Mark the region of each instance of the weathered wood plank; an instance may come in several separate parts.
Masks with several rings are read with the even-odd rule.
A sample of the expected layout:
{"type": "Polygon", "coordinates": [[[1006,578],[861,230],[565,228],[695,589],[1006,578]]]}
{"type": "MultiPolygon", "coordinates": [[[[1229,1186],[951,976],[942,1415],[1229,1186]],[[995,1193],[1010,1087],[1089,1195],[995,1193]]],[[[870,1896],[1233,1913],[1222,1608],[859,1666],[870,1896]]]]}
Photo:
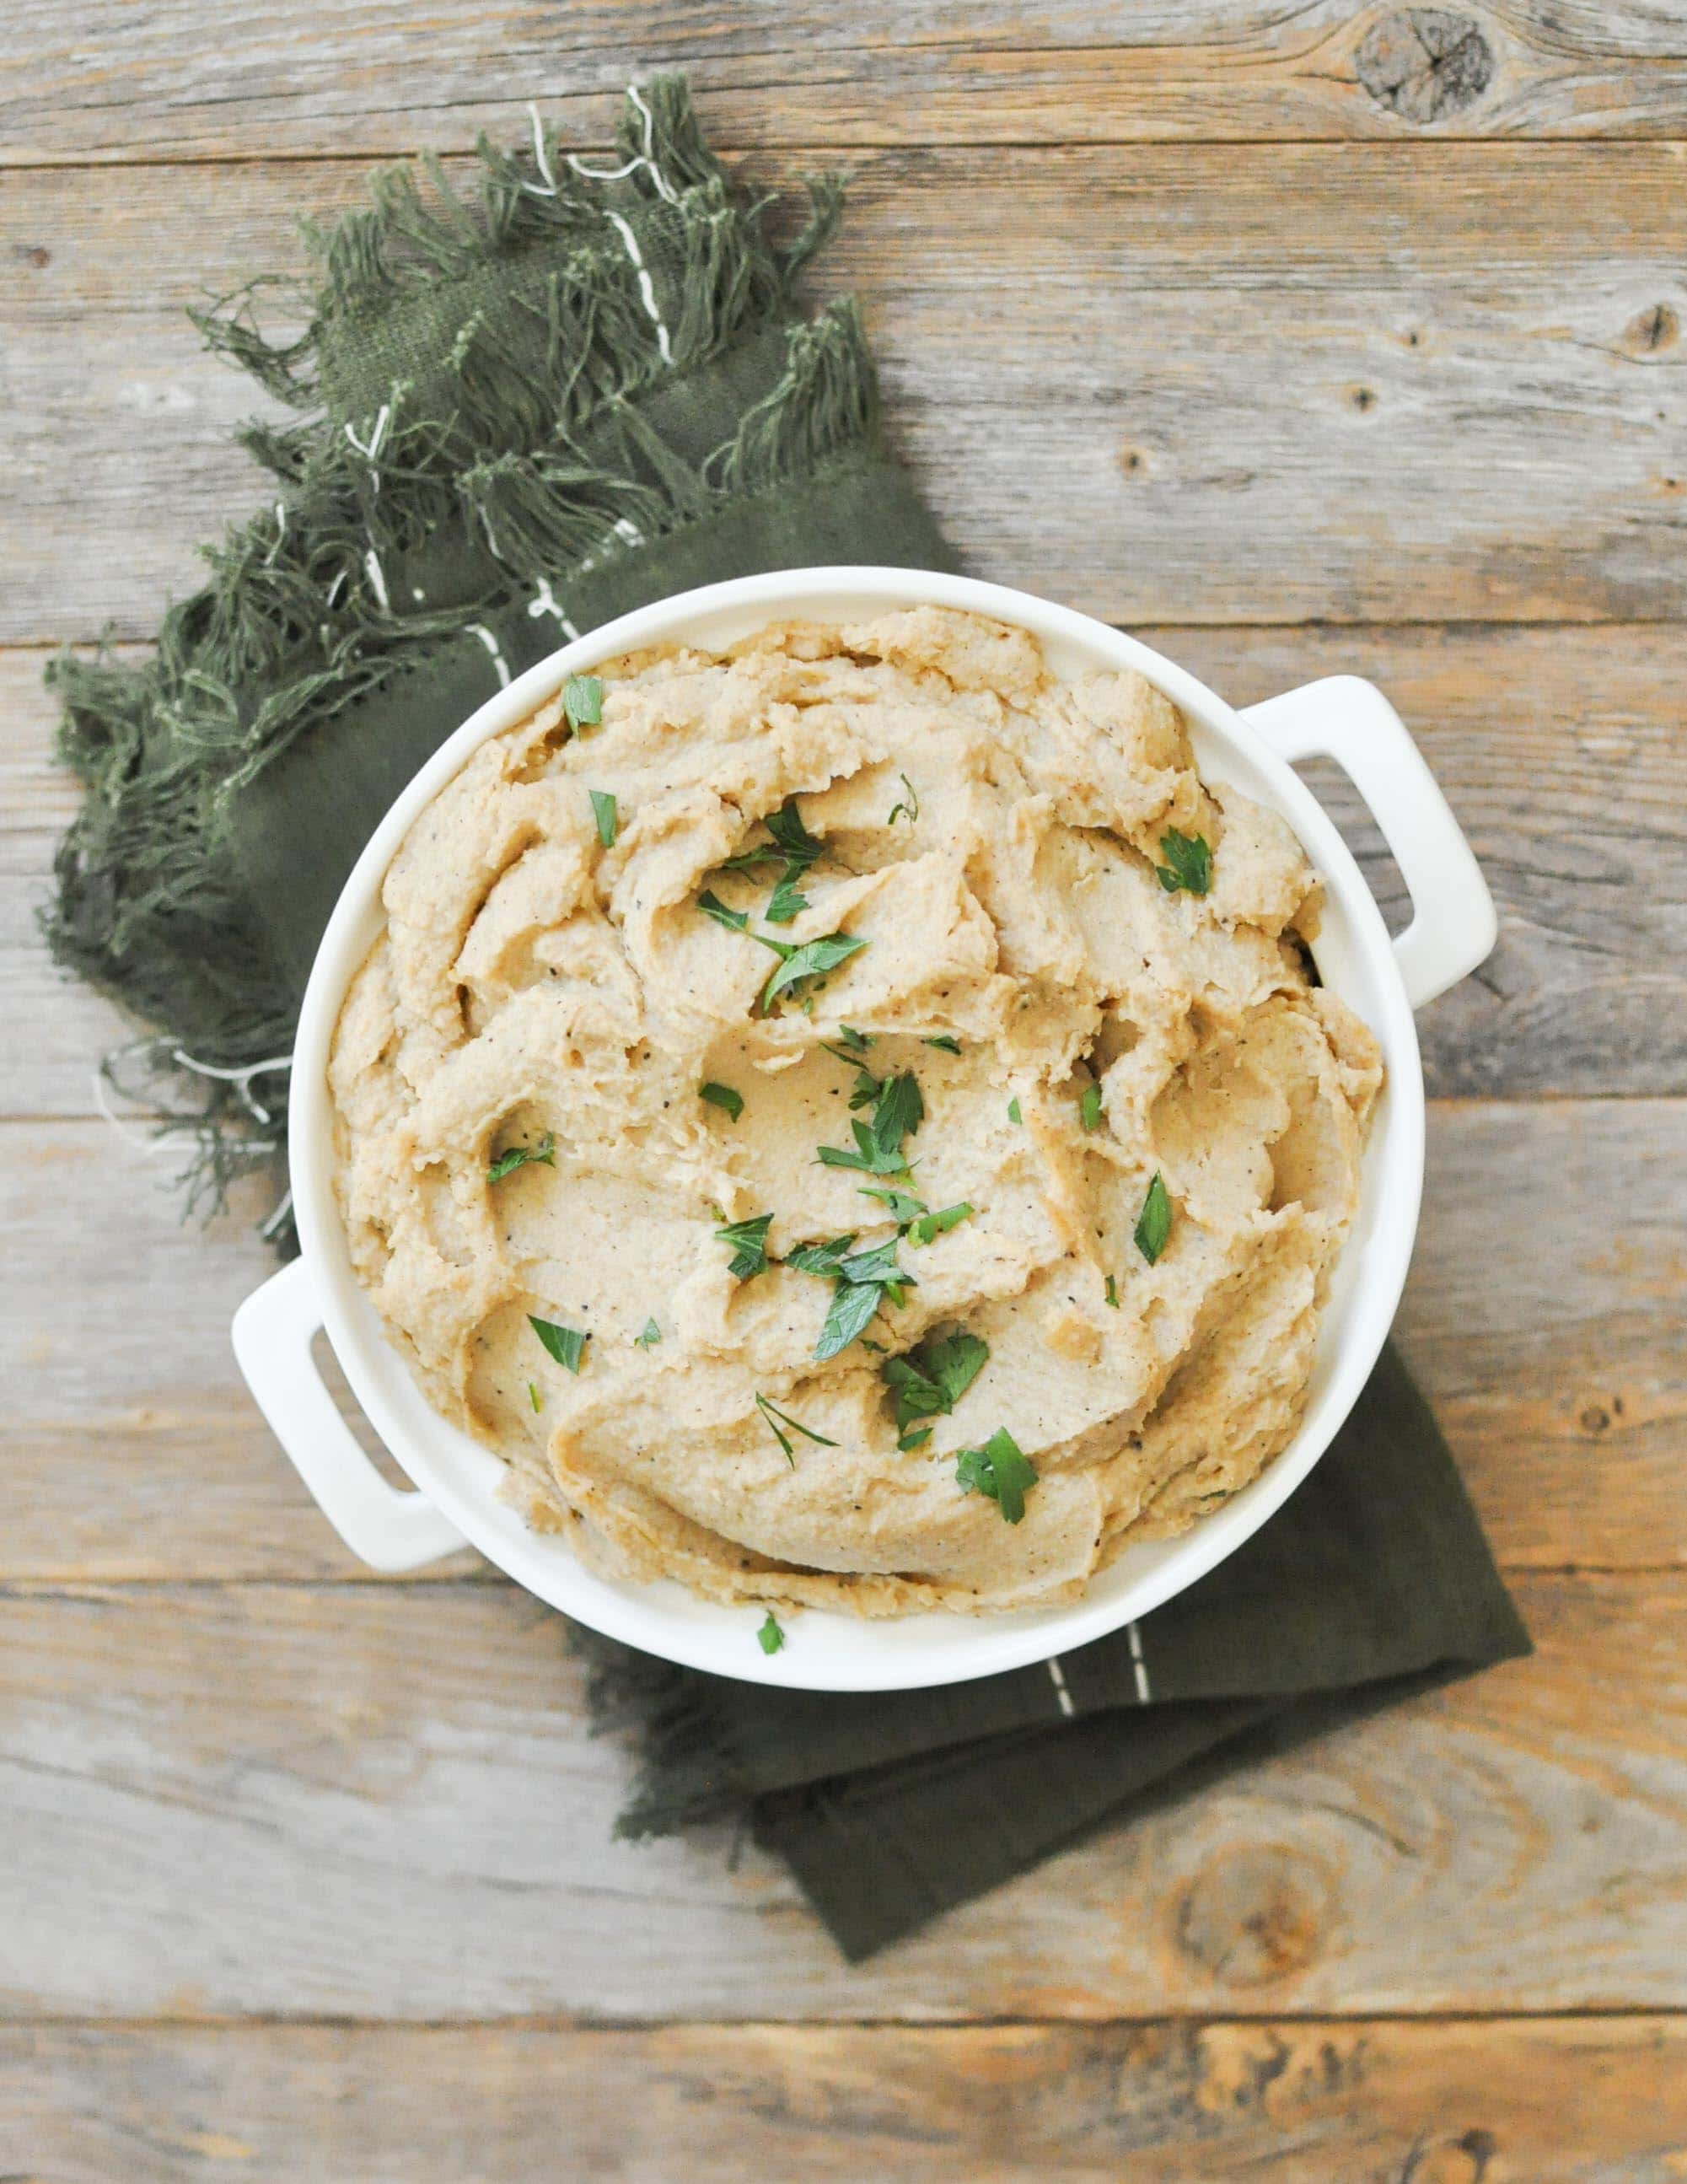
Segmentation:
{"type": "MultiPolygon", "coordinates": [[[[1594,629],[1462,627],[1446,628],[1141,629],[1146,638],[1241,704],[1330,672],[1366,673],[1390,693],[1416,734],[1480,855],[1502,913],[1500,946],[1481,973],[1425,1012],[1419,1022],[1428,1084],[1436,1095],[1679,1094],[1687,1090],[1687,804],[1679,786],[1684,750],[1679,697],[1687,677],[1687,630],[1672,625],[1594,629]]],[[[0,1011],[32,1026],[32,1038],[0,1065],[0,1115],[86,1115],[92,1059],[126,1034],[105,1003],[57,978],[43,956],[36,925],[55,837],[75,808],[74,783],[49,761],[50,705],[39,683],[41,654],[0,653],[0,1011]]],[[[1317,784],[1362,853],[1369,838],[1352,795],[1322,778],[1317,784]]],[[[1386,900],[1394,868],[1376,856],[1367,865],[1386,900]]]]}
{"type": "MultiPolygon", "coordinates": [[[[1429,1175],[1419,1248],[1400,1321],[1400,1339],[1445,1428],[1502,1559],[1510,1566],[1650,1566],[1687,1559],[1687,1502],[1680,1486],[1687,1429],[1687,1364],[1679,1340],[1680,1299],[1687,1273],[1687,1102],[1444,1106],[1432,1110],[1429,1175]]],[[[0,1213],[8,1247],[0,1263],[0,1315],[11,1339],[5,1441],[8,1518],[0,1532],[0,1580],[321,1577],[358,1574],[275,1445],[239,1381],[227,1341],[230,1314],[271,1263],[250,1225],[262,1201],[254,1188],[209,1235],[181,1223],[166,1177],[93,1124],[9,1125],[0,1130],[0,1213]]]]}
{"type": "Polygon", "coordinates": [[[1687,36],[1675,12],[1631,0],[1601,6],[1458,5],[1424,31],[1404,8],[1325,0],[1288,8],[1222,0],[1137,0],[1127,10],[1073,0],[1028,11],[1001,0],[955,9],[871,0],[845,11],[811,2],[770,12],[752,0],[652,8],[621,0],[578,0],[560,15],[521,0],[447,0],[430,11],[424,39],[412,20],[367,0],[342,0],[334,7],[185,4],[162,9],[21,0],[13,21],[19,52],[0,116],[1,156],[17,163],[463,149],[478,130],[520,131],[528,97],[576,130],[604,131],[611,95],[629,79],[665,66],[686,68],[722,142],[805,147],[821,140],[859,148],[924,142],[998,143],[1406,136],[1663,136],[1679,132],[1687,106],[1687,36]]]}
{"type": "Polygon", "coordinates": [[[559,1618],[505,1586],[137,1589],[0,1598],[0,1803],[8,1855],[0,1869],[0,2015],[301,2014],[431,2020],[518,2015],[811,2018],[1464,2013],[1687,2005],[1687,1576],[1528,1578],[1518,1591],[1539,1655],[1357,1726],[1069,1852],[861,1968],[842,1966],[779,1867],[707,1836],[637,1847],[610,1838],[626,1755],[585,1733],[579,1669],[566,1658],[559,1618]]]}
{"type": "MultiPolygon", "coordinates": [[[[1687,381],[1676,365],[1687,220],[1679,146],[1345,145],[883,153],[865,161],[826,282],[863,292],[882,361],[893,427],[972,566],[1126,622],[1678,618],[1687,608],[1679,531],[1687,381]]],[[[119,189],[95,170],[15,174],[0,209],[17,275],[0,299],[11,399],[0,426],[19,550],[0,617],[0,638],[147,633],[165,591],[192,582],[188,543],[253,504],[259,484],[228,434],[254,399],[237,376],[201,353],[180,307],[202,292],[297,260],[293,216],[352,202],[362,182],[349,162],[131,170],[119,189]]],[[[803,161],[759,156],[757,176],[789,181],[803,161]]]]}
{"type": "Polygon", "coordinates": [[[1032,2184],[1048,2177],[1074,2184],[1181,2184],[1242,2174],[1267,2184],[1352,2184],[1358,2177],[1473,2184],[1486,2175],[1542,2184],[1661,2184],[1687,2164],[1687,2025],[1656,2016],[1558,2022],[1217,2022],[1173,2026],[794,2027],[758,2024],[620,2031],[545,2027],[44,2027],[0,2034],[0,2158],[8,2172],[70,2184],[169,2184],[230,2166],[248,2184],[366,2184],[401,2171],[409,2184],[527,2184],[565,2158],[574,2177],[727,2184],[789,2174],[818,2183],[1032,2184]]]}

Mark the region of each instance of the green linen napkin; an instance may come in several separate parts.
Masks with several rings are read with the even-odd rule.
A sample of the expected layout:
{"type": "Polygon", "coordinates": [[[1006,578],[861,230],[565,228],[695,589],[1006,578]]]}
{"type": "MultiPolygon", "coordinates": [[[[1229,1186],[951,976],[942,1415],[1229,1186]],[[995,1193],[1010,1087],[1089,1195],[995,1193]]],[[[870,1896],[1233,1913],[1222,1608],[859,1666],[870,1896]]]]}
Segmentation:
{"type": "MultiPolygon", "coordinates": [[[[1102,1819],[1116,1819],[1401,1698],[1529,1651],[1529,1639],[1504,1587],[1434,1418],[1392,1347],[1386,1350],[1350,1418],[1306,1484],[1256,1536],[1205,1579],[1127,1630],[1047,1663],[974,1683],[870,1696],[799,1693],[727,1680],[638,1659],[590,1638],[600,1719],[634,1720],[645,1746],[643,1775],[621,1825],[629,1834],[657,1833],[749,1802],[758,1840],[782,1855],[844,1952],[855,1959],[1068,1845],[1102,1819]]],[[[801,1648],[802,1618],[792,1617],[786,1644],[801,1648]]]]}
{"type": "MultiPolygon", "coordinates": [[[[261,283],[202,318],[208,337],[300,414],[243,436],[275,482],[264,507],[207,554],[209,582],[165,616],[154,658],[134,669],[104,656],[56,662],[64,751],[90,792],[60,851],[46,930],[59,960],[124,1000],[153,1028],[105,1067],[114,1082],[199,1134],[188,1201],[218,1197],[232,1173],[279,1155],[292,1031],[304,977],[340,884],[393,796],[443,739],[498,686],[576,632],[696,583],[771,568],[844,562],[953,566],[928,512],[881,444],[872,366],[851,305],[802,315],[792,284],[837,218],[837,187],[816,184],[809,224],[782,249],[704,146],[682,84],[665,79],[631,92],[611,158],[567,158],[535,116],[531,149],[508,154],[482,142],[474,207],[435,169],[426,194],[408,171],[380,177],[372,206],[315,235],[320,282],[292,301],[292,337],[266,337],[253,316],[261,283]]],[[[1045,1855],[1100,1819],[1387,1701],[1528,1648],[1433,1419],[1390,1355],[1338,1443],[1285,1511],[1210,1579],[1128,1631],[1047,1665],[941,1691],[863,1699],[787,1693],[681,1671],[587,1636],[599,1719],[637,1724],[647,1763],[626,1828],[650,1834],[748,1799],[760,1838],[782,1853],[844,1949],[857,1956],[1045,1855]]]]}

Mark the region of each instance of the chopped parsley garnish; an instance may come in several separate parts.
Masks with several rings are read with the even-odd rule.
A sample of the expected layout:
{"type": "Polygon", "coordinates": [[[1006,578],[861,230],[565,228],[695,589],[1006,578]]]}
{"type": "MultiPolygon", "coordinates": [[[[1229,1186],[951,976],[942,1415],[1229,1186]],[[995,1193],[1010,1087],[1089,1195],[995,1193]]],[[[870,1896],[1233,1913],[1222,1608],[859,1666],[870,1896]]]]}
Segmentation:
{"type": "Polygon", "coordinates": [[[1105,1301],[1111,1308],[1120,1309],[1120,1302],[1115,1275],[1111,1272],[1105,1276],[1105,1301]]]}
{"type": "Polygon", "coordinates": [[[798,883],[823,850],[823,842],[807,829],[793,797],[764,821],[772,843],[757,846],[725,861],[722,870],[749,872],[766,863],[782,861],[783,867],[765,913],[769,923],[788,924],[810,904],[799,890],[798,883]]]}
{"type": "Polygon", "coordinates": [[[1021,1125],[1022,1122],[1022,1112],[1019,1098],[1016,1095],[1010,1100],[1007,1109],[1008,1120],[1015,1125],[1021,1125]]]}
{"type": "Polygon", "coordinates": [[[722,1110],[734,1123],[738,1120],[743,1111],[744,1102],[741,1095],[732,1088],[717,1082],[704,1082],[699,1088],[699,1096],[704,1101],[722,1110]]]}
{"type": "Polygon", "coordinates": [[[826,974],[869,944],[866,938],[837,932],[795,945],[751,929],[748,913],[732,909],[707,889],[698,896],[699,911],[722,926],[753,939],[780,957],[779,964],[770,977],[760,997],[760,1006],[765,1014],[777,994],[826,974]]]}
{"type": "Polygon", "coordinates": [[[1172,1207],[1161,1173],[1157,1171],[1150,1184],[1133,1233],[1137,1246],[1150,1266],[1156,1262],[1164,1250],[1172,1228],[1172,1207]]]}
{"type": "Polygon", "coordinates": [[[662,1333],[659,1324],[654,1316],[648,1318],[644,1329],[634,1339],[635,1346],[645,1347],[647,1351],[662,1341],[662,1333]]]}
{"type": "Polygon", "coordinates": [[[855,1055],[821,1039],[819,1043],[821,1049],[856,1072],[849,1102],[851,1112],[873,1103],[878,1097],[884,1081],[860,1064],[855,1055]]]}
{"type": "Polygon", "coordinates": [[[899,1447],[912,1448],[929,1435],[929,1427],[916,1439],[910,1439],[910,1430],[919,1420],[949,1412],[990,1357],[988,1345],[980,1338],[960,1331],[945,1336],[926,1339],[902,1356],[889,1357],[880,1368],[881,1379],[894,1393],[899,1447]]]}
{"type": "Polygon", "coordinates": [[[917,1078],[910,1072],[878,1083],[871,1124],[856,1118],[850,1125],[856,1148],[818,1147],[817,1156],[821,1164],[883,1175],[905,1173],[908,1165],[902,1145],[906,1136],[919,1127],[926,1112],[917,1078]]]}
{"type": "Polygon", "coordinates": [[[564,711],[570,726],[576,730],[582,727],[599,725],[602,716],[603,685],[599,677],[589,675],[574,675],[566,679],[563,694],[564,711]]]}
{"type": "Polygon", "coordinates": [[[946,1051],[958,1056],[961,1052],[960,1042],[952,1034],[927,1036],[922,1042],[931,1047],[946,1051]]]}
{"type": "Polygon", "coordinates": [[[884,1301],[899,1307],[910,1287],[917,1285],[896,1261],[897,1237],[860,1252],[851,1251],[855,1237],[851,1234],[825,1243],[800,1246],[788,1256],[785,1263],[799,1270],[833,1279],[833,1295],[813,1354],[822,1362],[838,1353],[862,1334],[884,1301]]]}
{"type": "Polygon", "coordinates": [[[814,1431],[771,1402],[760,1393],[754,1395],[755,1404],[783,1451],[790,1466],[795,1468],[794,1446],[782,1427],[788,1427],[816,1445],[836,1448],[836,1442],[814,1431]]]}
{"type": "Polygon", "coordinates": [[[771,1656],[782,1649],[785,1641],[785,1634],[771,1610],[766,1613],[764,1622],[758,1630],[758,1641],[764,1654],[771,1656]]]}
{"type": "Polygon", "coordinates": [[[855,1231],[824,1243],[806,1244],[798,1246],[787,1255],[784,1263],[797,1270],[827,1278],[835,1277],[855,1241],[855,1231]]]}
{"type": "Polygon", "coordinates": [[[969,1448],[959,1451],[955,1479],[964,1494],[977,1489],[996,1502],[1003,1519],[1012,1525],[1023,1518],[1026,1492],[1037,1483],[1038,1474],[1005,1428],[998,1429],[981,1448],[969,1448]]]}
{"type": "Polygon", "coordinates": [[[536,1384],[530,1380],[526,1384],[532,1411],[537,1414],[541,1410],[541,1399],[536,1384]]]}
{"type": "Polygon", "coordinates": [[[770,1262],[765,1244],[774,1215],[770,1213],[716,1227],[715,1239],[730,1246],[733,1254],[728,1270],[733,1276],[747,1280],[766,1271],[770,1262]]]}
{"type": "Polygon", "coordinates": [[[772,843],[757,845],[724,861],[722,870],[747,871],[766,862],[784,861],[804,870],[819,857],[824,847],[821,838],[812,834],[803,821],[794,796],[762,821],[772,843]]]}
{"type": "Polygon", "coordinates": [[[760,1004],[764,1014],[777,994],[803,982],[825,975],[869,944],[866,938],[837,932],[793,947],[759,934],[749,935],[780,954],[782,960],[763,989],[760,1004]]]}
{"type": "Polygon", "coordinates": [[[916,1245],[928,1245],[938,1236],[954,1228],[971,1215],[974,1209],[970,1202],[961,1201],[944,1209],[921,1213],[912,1221],[909,1231],[911,1242],[916,1245]]]}
{"type": "Polygon", "coordinates": [[[529,1323],[548,1355],[571,1373],[576,1374],[581,1371],[585,1346],[589,1338],[588,1334],[529,1314],[529,1323]]]}
{"type": "Polygon", "coordinates": [[[749,923],[748,914],[731,908],[714,894],[713,891],[705,889],[699,894],[698,906],[701,912],[727,928],[742,933],[747,932],[749,923]]]}
{"type": "Polygon", "coordinates": [[[834,1286],[832,1299],[817,1340],[814,1357],[821,1362],[839,1353],[866,1330],[879,1308],[882,1290],[872,1283],[850,1281],[840,1275],[834,1286]]]}
{"type": "Polygon", "coordinates": [[[1161,850],[1166,861],[1154,867],[1162,887],[1170,894],[1182,890],[1198,896],[1205,896],[1211,889],[1211,855],[1209,844],[1203,836],[1187,836],[1173,827],[1161,836],[1161,850]]]}
{"type": "Polygon", "coordinates": [[[858,1187],[860,1194],[883,1203],[899,1225],[908,1225],[928,1211],[924,1201],[906,1192],[896,1189],[865,1185],[858,1187]]]}
{"type": "Polygon", "coordinates": [[[616,838],[617,824],[617,803],[615,794],[593,789],[589,792],[599,843],[605,848],[612,847],[616,838]]]}
{"type": "Polygon", "coordinates": [[[865,1053],[876,1041],[874,1035],[866,1034],[845,1023],[839,1026],[839,1037],[844,1045],[854,1054],[865,1053]]]}
{"type": "Polygon", "coordinates": [[[900,773],[899,777],[905,794],[905,800],[899,800],[891,810],[886,824],[894,825],[899,817],[905,816],[911,825],[917,821],[919,814],[919,802],[917,794],[905,773],[900,773]]]}
{"type": "Polygon", "coordinates": [[[766,906],[765,915],[769,923],[790,924],[802,911],[810,907],[810,900],[801,894],[793,878],[783,876],[777,884],[766,906]]]}
{"type": "Polygon", "coordinates": [[[554,1166],[554,1143],[553,1133],[547,1131],[534,1147],[523,1145],[508,1148],[493,1161],[487,1170],[487,1183],[497,1183],[519,1167],[532,1162],[554,1166]]]}
{"type": "Polygon", "coordinates": [[[1092,1083],[1085,1088],[1080,1098],[1079,1109],[1083,1128],[1087,1133],[1098,1128],[1101,1120],[1103,1103],[1101,1089],[1099,1084],[1092,1083]]]}

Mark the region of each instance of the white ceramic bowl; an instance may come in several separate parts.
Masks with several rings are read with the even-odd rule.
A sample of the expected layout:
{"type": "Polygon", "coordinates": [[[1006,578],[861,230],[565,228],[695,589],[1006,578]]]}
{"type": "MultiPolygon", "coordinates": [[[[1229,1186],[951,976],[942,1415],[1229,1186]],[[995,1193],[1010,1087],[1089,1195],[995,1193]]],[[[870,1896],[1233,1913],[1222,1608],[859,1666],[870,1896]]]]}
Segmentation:
{"type": "Polygon", "coordinates": [[[1257,1529],[1306,1477],[1361,1393],[1395,1316],[1415,1237],[1423,1168],[1423,1089],[1412,1011],[1476,967],[1495,940],[1494,906],[1467,844],[1403,726],[1378,690],[1357,678],[1332,677],[1239,714],[1175,664],[1109,627],[1019,592],[961,577],[867,566],[780,572],[702,588],[632,613],[569,644],[501,690],[439,749],[387,813],[348,879],[319,950],[303,1006],[292,1068],[290,1161],[302,1256],[247,1301],[234,1318],[235,1351],[255,1397],[331,1521],[355,1554],[385,1571],[415,1568],[467,1542],[543,1600],[599,1630],[654,1654],[722,1674],[795,1687],[866,1691],[939,1685],[1046,1660],[1139,1618],[1209,1571],[1257,1529]],[[389,861],[413,821],[482,741],[519,722],[574,674],[633,648],[671,640],[718,647],[778,618],[852,619],[922,602],[968,610],[1033,631],[1057,673],[1133,667],[1168,694],[1188,718],[1201,769],[1282,812],[1325,880],[1328,902],[1315,955],[1323,980],[1352,1006],[1381,1040],[1388,1075],[1366,1158],[1359,1216],[1333,1281],[1304,1418],[1295,1438],[1256,1480],[1178,1539],[1127,1549],[1073,1606],[1048,1611],[864,1620],[810,1610],[790,1618],[785,1649],[769,1658],[754,1642],[759,1611],[710,1604],[671,1581],[641,1585],[609,1581],[587,1571],[560,1541],[535,1535],[495,1496],[503,1466],[488,1451],[433,1411],[354,1279],[334,1199],[326,1061],[343,994],[382,924],[378,891],[389,861]],[[1412,924],[1394,942],[1342,838],[1290,764],[1314,754],[1335,758],[1355,780],[1389,843],[1414,901],[1412,924]],[[323,1328],[371,1424],[417,1491],[395,1490],[372,1466],[335,1407],[311,1360],[312,1338],[323,1328]]]}

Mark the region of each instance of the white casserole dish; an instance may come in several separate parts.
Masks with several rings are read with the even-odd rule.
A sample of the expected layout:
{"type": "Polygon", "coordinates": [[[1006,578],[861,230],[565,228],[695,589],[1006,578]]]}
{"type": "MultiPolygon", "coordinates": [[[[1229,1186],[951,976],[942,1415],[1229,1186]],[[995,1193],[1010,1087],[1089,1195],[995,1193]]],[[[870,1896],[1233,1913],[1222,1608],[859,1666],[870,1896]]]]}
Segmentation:
{"type": "Polygon", "coordinates": [[[1423,1086],[1412,1012],[1479,965],[1496,937],[1494,905],[1467,843],[1405,727],[1378,689],[1357,677],[1330,677],[1239,713],[1172,662],[1106,625],[1015,590],[957,577],[869,566],[773,573],[702,588],[632,613],[565,646],[500,691],[443,744],[387,813],[348,881],[320,947],[302,1007],[292,1069],[289,1163],[302,1255],[244,1302],[232,1324],[236,1357],[260,1407],[332,1524],[355,1554],[382,1571],[411,1570],[468,1543],[543,1600],[602,1632],[659,1656],[715,1673],[803,1689],[877,1691],[939,1685],[1044,1661],[1134,1621],[1213,1568],[1261,1526],[1305,1479],[1350,1411],[1384,1342],[1404,1284],[1418,1217],[1423,1163],[1423,1086]],[[335,1201],[326,1060],[344,992],[381,926],[380,889],[388,863],[413,821],[481,743],[517,722],[575,674],[634,648],[671,641],[717,647],[788,616],[838,621],[926,602],[966,610],[1033,631],[1057,673],[1135,668],[1167,694],[1187,716],[1201,771],[1277,809],[1289,822],[1326,884],[1327,905],[1314,953],[1322,978],[1356,1011],[1380,1040],[1388,1074],[1367,1154],[1356,1224],[1335,1273],[1300,1430],[1258,1479],[1178,1539],[1128,1548],[1073,1606],[1049,1611],[871,1621],[810,1610],[789,1619],[786,1647],[770,1658],[754,1642],[759,1611],[707,1602],[671,1582],[635,1586],[593,1576],[560,1540],[536,1535],[498,1496],[499,1460],[431,1409],[354,1279],[335,1201]],[[1351,854],[1291,762],[1317,755],[1333,758],[1354,780],[1389,843],[1413,900],[1411,924],[1393,942],[1351,854]],[[323,1329],[367,1418],[416,1491],[396,1490],[375,1469],[331,1400],[310,1353],[323,1329]]]}

